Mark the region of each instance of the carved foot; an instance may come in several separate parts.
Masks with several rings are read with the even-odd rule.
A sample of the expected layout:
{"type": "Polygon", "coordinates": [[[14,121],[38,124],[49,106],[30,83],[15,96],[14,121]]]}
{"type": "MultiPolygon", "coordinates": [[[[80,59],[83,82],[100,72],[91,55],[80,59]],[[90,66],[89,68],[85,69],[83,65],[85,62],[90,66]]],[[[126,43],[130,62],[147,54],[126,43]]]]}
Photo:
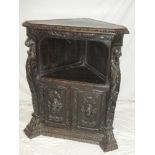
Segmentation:
{"type": "Polygon", "coordinates": [[[24,132],[27,136],[29,139],[30,137],[30,139],[40,135],[41,123],[40,119],[36,117],[33,116],[29,124],[28,124],[24,130],[24,132]]]}
{"type": "Polygon", "coordinates": [[[107,130],[109,131],[106,131],[105,135],[102,139],[102,140],[99,145],[100,145],[100,146],[103,150],[105,152],[111,151],[119,148],[118,147],[118,146],[116,141],[112,130],[107,130]]]}

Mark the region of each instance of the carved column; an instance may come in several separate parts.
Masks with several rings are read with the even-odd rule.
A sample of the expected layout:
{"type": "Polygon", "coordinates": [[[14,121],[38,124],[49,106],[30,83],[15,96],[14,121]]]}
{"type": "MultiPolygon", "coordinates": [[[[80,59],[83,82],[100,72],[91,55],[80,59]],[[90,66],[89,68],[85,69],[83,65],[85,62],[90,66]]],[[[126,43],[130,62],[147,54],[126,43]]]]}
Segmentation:
{"type": "Polygon", "coordinates": [[[110,69],[109,79],[110,83],[110,87],[109,98],[106,111],[105,129],[105,135],[100,145],[104,150],[105,151],[113,150],[118,148],[117,143],[114,137],[113,130],[113,125],[114,115],[116,104],[116,103],[118,96],[120,85],[121,76],[120,71],[119,62],[119,58],[121,55],[121,46],[117,45],[113,45],[111,49],[110,69]]]}
{"type": "Polygon", "coordinates": [[[119,58],[121,55],[121,47],[119,46],[116,46],[112,47],[111,61],[110,78],[110,89],[109,102],[107,108],[106,126],[106,127],[111,128],[112,128],[114,115],[115,108],[118,95],[120,86],[120,83],[121,77],[119,63],[119,58]]]}
{"type": "Polygon", "coordinates": [[[32,114],[33,116],[30,122],[26,127],[24,131],[28,137],[32,138],[33,135],[34,137],[34,133],[33,133],[37,126],[39,126],[40,122],[39,118],[38,117],[39,111],[39,107],[37,99],[37,92],[36,79],[38,71],[37,70],[37,66],[36,49],[36,45],[35,41],[31,38],[30,37],[26,40],[25,45],[30,48],[29,49],[27,53],[28,53],[28,56],[26,64],[26,75],[27,79],[30,89],[32,97],[33,111],[35,112],[32,114]]]}

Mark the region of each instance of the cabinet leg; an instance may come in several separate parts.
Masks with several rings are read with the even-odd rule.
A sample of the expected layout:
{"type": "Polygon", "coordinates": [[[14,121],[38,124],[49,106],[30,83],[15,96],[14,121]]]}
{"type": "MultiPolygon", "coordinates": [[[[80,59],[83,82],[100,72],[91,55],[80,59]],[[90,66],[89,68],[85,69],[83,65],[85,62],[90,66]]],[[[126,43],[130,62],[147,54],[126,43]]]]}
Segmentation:
{"type": "Polygon", "coordinates": [[[32,117],[29,123],[24,130],[24,132],[27,136],[29,139],[30,137],[30,139],[40,135],[41,123],[40,119],[36,117],[32,116],[32,117]]]}
{"type": "Polygon", "coordinates": [[[102,139],[102,140],[99,144],[103,151],[106,152],[111,151],[119,148],[118,147],[118,146],[115,138],[112,130],[108,130],[108,132],[107,130],[103,138],[102,139]]]}

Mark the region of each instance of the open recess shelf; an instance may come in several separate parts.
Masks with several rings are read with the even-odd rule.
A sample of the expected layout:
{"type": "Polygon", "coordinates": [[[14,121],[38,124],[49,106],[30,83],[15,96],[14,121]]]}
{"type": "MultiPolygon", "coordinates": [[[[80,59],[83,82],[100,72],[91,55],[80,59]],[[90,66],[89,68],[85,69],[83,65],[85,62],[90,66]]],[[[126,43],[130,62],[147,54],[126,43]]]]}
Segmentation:
{"type": "Polygon", "coordinates": [[[105,84],[106,80],[107,70],[108,57],[109,57],[108,49],[105,45],[104,43],[95,41],[80,40],[62,39],[50,38],[46,38],[41,42],[40,49],[40,68],[41,76],[45,78],[54,78],[68,80],[98,84],[105,84]]]}

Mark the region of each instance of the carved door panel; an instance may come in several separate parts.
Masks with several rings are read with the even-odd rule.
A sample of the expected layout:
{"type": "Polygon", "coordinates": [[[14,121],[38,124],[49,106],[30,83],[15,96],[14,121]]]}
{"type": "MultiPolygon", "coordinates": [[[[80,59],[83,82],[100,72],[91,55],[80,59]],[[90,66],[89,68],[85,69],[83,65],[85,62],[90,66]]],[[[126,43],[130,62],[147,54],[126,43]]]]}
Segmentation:
{"type": "Polygon", "coordinates": [[[67,87],[53,86],[50,86],[42,88],[43,100],[42,105],[44,108],[44,114],[45,124],[48,125],[56,127],[70,127],[69,107],[70,102],[69,101],[69,89],[65,88],[67,87]]]}
{"type": "Polygon", "coordinates": [[[74,90],[73,93],[73,112],[72,127],[78,129],[84,129],[93,131],[94,130],[100,130],[101,126],[102,125],[103,125],[104,111],[105,95],[105,93],[96,91],[91,92],[87,91],[78,90],[74,90]],[[102,116],[103,118],[101,118],[102,116]]]}

